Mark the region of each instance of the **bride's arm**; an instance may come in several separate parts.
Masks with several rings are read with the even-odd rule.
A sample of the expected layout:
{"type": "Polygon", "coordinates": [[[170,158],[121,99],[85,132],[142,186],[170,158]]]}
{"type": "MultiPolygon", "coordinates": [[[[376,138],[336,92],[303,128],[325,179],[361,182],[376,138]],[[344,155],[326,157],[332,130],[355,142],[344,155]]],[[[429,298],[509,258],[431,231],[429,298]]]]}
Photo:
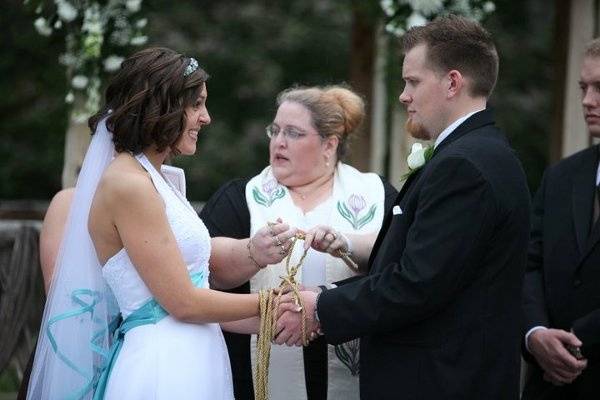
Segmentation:
{"type": "Polygon", "coordinates": [[[242,285],[255,275],[261,268],[265,268],[267,265],[279,263],[286,255],[290,244],[288,240],[296,234],[297,228],[291,228],[286,224],[278,222],[268,227],[263,227],[250,239],[235,239],[224,237],[214,237],[211,241],[211,286],[220,289],[228,289],[242,285]],[[279,241],[283,245],[278,245],[279,241]]]}
{"type": "Polygon", "coordinates": [[[193,286],[165,213],[165,207],[162,199],[147,176],[140,174],[122,174],[116,179],[111,179],[103,189],[100,185],[96,200],[106,208],[119,238],[142,279],[156,300],[174,317],[183,321],[199,323],[233,321],[247,318],[258,315],[258,296],[254,294],[231,294],[193,286]]]}
{"type": "Polygon", "coordinates": [[[259,332],[260,324],[260,317],[253,317],[245,319],[236,321],[224,322],[220,323],[221,328],[226,331],[234,333],[243,334],[256,334],[259,332]]]}

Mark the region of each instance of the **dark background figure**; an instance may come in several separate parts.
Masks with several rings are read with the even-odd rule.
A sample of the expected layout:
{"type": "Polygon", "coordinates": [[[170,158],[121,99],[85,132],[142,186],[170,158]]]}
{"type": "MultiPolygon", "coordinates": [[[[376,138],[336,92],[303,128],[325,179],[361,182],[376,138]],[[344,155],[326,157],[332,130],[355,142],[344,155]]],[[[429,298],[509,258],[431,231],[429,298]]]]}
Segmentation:
{"type": "MultiPolygon", "coordinates": [[[[534,200],[528,267],[525,278],[524,297],[523,356],[531,364],[522,399],[530,400],[571,399],[569,400],[596,399],[600,396],[600,289],[600,237],[598,185],[600,181],[599,158],[599,146],[595,145],[566,158],[547,170],[534,200]]],[[[583,56],[580,80],[582,106],[589,135],[600,138],[600,39],[596,39],[588,44],[583,56]]]]}

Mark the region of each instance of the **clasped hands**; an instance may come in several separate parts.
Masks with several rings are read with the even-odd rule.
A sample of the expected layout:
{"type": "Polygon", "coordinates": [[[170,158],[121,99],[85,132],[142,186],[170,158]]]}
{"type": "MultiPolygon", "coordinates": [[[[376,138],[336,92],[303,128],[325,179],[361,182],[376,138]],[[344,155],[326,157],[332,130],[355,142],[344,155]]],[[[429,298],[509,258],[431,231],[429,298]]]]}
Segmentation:
{"type": "Polygon", "coordinates": [[[577,359],[568,349],[569,347],[578,348],[582,347],[582,342],[577,338],[573,332],[569,332],[559,329],[540,329],[531,333],[528,342],[528,346],[531,353],[533,355],[544,372],[544,379],[553,384],[559,386],[573,382],[583,371],[587,366],[587,359],[577,359]]]}
{"type": "Polygon", "coordinates": [[[314,340],[321,334],[319,322],[315,318],[316,299],[321,289],[317,288],[311,289],[301,287],[299,292],[302,306],[297,304],[294,298],[294,293],[285,288],[283,290],[287,292],[282,294],[277,305],[277,320],[275,324],[275,334],[272,342],[280,345],[285,344],[289,346],[300,346],[303,344],[302,329],[302,307],[304,308],[306,319],[306,332],[309,340],[314,340]]]}

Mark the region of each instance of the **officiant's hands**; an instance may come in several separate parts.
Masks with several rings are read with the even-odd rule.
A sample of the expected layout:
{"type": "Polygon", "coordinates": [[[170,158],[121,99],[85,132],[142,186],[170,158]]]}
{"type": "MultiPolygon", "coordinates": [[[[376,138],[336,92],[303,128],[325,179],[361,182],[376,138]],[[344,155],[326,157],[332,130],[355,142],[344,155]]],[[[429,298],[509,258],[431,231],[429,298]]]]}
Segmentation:
{"type": "Polygon", "coordinates": [[[333,256],[340,257],[342,253],[348,253],[350,246],[349,239],[339,231],[337,231],[331,227],[323,225],[318,225],[306,232],[304,245],[305,249],[311,247],[317,251],[329,253],[333,256]]]}
{"type": "Polygon", "coordinates": [[[287,254],[292,243],[290,239],[294,237],[298,231],[296,227],[291,227],[279,218],[276,222],[267,224],[262,228],[257,231],[255,235],[251,237],[248,246],[249,257],[261,268],[267,265],[280,263],[287,254]]]}
{"type": "MultiPolygon", "coordinates": [[[[278,332],[273,341],[277,344],[285,344],[289,346],[293,345],[298,346],[302,345],[302,310],[293,300],[292,293],[289,292],[281,297],[278,309],[278,317],[276,325],[276,332],[278,332]]],[[[306,318],[306,331],[311,341],[319,335],[320,325],[315,319],[315,311],[317,292],[309,290],[299,292],[304,307],[306,318]]]]}

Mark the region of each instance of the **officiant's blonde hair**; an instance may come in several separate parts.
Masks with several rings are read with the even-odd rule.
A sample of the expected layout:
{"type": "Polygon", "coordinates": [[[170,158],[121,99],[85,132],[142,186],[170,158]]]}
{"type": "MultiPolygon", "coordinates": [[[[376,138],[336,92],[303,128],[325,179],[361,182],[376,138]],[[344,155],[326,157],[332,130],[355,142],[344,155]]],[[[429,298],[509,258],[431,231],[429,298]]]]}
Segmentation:
{"type": "Polygon", "coordinates": [[[331,85],[327,86],[316,86],[310,87],[296,86],[282,91],[277,97],[277,106],[287,101],[301,104],[309,110],[312,118],[312,124],[322,138],[336,136],[339,140],[337,151],[337,159],[342,160],[348,152],[350,144],[350,137],[355,135],[360,128],[365,117],[365,105],[363,99],[349,87],[340,85],[331,85]]]}

